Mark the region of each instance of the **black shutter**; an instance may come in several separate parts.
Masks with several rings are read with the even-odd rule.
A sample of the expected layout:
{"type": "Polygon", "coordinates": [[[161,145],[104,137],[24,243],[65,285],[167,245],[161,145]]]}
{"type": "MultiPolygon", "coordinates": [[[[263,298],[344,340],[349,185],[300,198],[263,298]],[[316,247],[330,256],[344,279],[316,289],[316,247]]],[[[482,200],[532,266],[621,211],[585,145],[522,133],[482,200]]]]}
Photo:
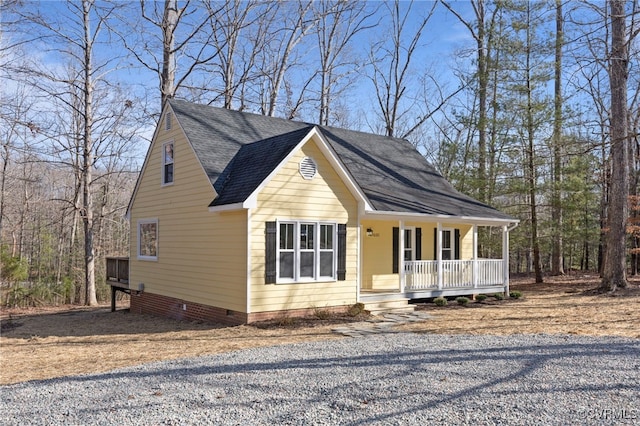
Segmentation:
{"type": "Polygon", "coordinates": [[[437,248],[438,230],[437,228],[434,228],[434,252],[433,250],[434,256],[434,260],[437,260],[438,257],[437,250],[438,252],[437,248]]]}
{"type": "Polygon", "coordinates": [[[418,260],[422,260],[422,235],[421,228],[416,228],[415,233],[416,231],[415,241],[416,239],[416,248],[415,259],[418,260]]]}
{"type": "Polygon", "coordinates": [[[265,284],[269,284],[276,283],[276,260],[277,246],[276,235],[277,233],[276,222],[266,222],[265,237],[265,284]]]}
{"type": "Polygon", "coordinates": [[[337,231],[337,248],[338,252],[337,257],[338,262],[337,271],[337,278],[340,282],[346,279],[346,255],[347,247],[346,243],[347,225],[345,224],[338,224],[337,231]]]}
{"type": "Polygon", "coordinates": [[[455,228],[454,233],[454,257],[455,261],[460,259],[460,230],[455,228]]]}
{"type": "Polygon", "coordinates": [[[398,273],[399,271],[398,256],[399,258],[399,228],[397,227],[393,227],[393,245],[392,249],[393,261],[392,266],[393,264],[392,271],[394,273],[398,273]]]}

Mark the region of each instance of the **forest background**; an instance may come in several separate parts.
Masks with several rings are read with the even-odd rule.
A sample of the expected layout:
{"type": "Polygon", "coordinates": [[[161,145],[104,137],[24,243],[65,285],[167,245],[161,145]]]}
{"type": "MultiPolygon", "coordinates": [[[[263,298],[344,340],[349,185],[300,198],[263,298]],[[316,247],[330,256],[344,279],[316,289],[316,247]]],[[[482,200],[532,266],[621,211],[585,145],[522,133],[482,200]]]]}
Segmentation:
{"type": "MultiPolygon", "coordinates": [[[[95,303],[108,297],[104,277],[104,256],[128,256],[129,225],[124,215],[164,100],[171,96],[220,107],[407,138],[457,189],[518,218],[521,224],[511,234],[511,273],[560,274],[574,270],[603,270],[613,172],[621,167],[612,147],[612,120],[623,114],[629,143],[624,145],[624,169],[629,171],[628,194],[629,214],[624,258],[633,275],[637,270],[640,235],[636,226],[640,157],[637,136],[640,123],[640,52],[636,43],[638,2],[617,2],[623,10],[624,58],[612,56],[612,16],[608,2],[491,0],[457,1],[238,1],[27,1],[5,0],[1,3],[0,62],[0,138],[2,142],[0,188],[0,245],[3,306],[43,303],[95,303]],[[626,66],[624,113],[612,115],[612,63],[620,59],[626,66]]],[[[484,235],[480,255],[490,257],[498,246],[490,233],[484,235]]]]}

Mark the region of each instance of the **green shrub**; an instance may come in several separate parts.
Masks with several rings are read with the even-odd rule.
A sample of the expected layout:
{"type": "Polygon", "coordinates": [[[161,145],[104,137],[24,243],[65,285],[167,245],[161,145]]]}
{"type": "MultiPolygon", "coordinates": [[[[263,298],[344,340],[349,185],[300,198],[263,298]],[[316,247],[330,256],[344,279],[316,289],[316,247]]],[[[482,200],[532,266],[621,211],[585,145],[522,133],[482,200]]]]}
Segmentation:
{"type": "Polygon", "coordinates": [[[433,300],[433,302],[438,306],[446,306],[447,304],[447,299],[443,297],[438,297],[433,300]]]}
{"type": "Polygon", "coordinates": [[[509,294],[511,298],[518,299],[522,297],[522,293],[521,291],[513,290],[515,291],[511,291],[509,294]]]}
{"type": "Polygon", "coordinates": [[[1,277],[6,281],[10,283],[14,283],[27,280],[29,275],[29,265],[27,260],[23,258],[11,256],[5,246],[1,246],[0,249],[0,259],[2,263],[1,277]]]}
{"type": "Polygon", "coordinates": [[[456,302],[460,305],[467,305],[470,301],[471,300],[467,297],[461,296],[456,298],[456,302]]]}
{"type": "Polygon", "coordinates": [[[17,286],[10,288],[7,292],[3,294],[4,299],[2,304],[7,307],[25,307],[30,306],[30,300],[31,292],[28,288],[21,286],[17,286]]]}
{"type": "Polygon", "coordinates": [[[487,299],[488,296],[485,294],[480,294],[476,295],[476,300],[479,302],[481,302],[487,299]]]}
{"type": "Polygon", "coordinates": [[[497,300],[503,300],[504,298],[504,297],[503,293],[496,293],[492,296],[497,300]]]}

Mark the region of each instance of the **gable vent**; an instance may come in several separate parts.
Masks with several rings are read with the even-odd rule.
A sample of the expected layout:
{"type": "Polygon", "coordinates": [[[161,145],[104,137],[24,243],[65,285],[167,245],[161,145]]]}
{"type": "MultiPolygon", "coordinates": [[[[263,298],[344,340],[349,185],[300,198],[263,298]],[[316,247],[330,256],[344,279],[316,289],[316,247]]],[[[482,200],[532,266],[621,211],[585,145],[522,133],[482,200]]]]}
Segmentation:
{"type": "Polygon", "coordinates": [[[309,157],[304,157],[300,163],[299,168],[300,174],[306,179],[310,180],[315,176],[317,172],[317,168],[316,164],[313,159],[309,157]]]}

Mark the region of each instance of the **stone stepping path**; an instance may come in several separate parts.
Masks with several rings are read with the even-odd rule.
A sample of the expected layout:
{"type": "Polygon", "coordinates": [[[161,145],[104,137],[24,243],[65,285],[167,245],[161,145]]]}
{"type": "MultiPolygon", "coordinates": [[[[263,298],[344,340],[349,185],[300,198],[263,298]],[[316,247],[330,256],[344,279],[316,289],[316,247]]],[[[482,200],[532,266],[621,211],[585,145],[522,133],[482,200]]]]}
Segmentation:
{"type": "Polygon", "coordinates": [[[416,311],[411,313],[389,313],[378,316],[368,321],[349,324],[331,329],[335,333],[350,337],[362,337],[375,334],[390,333],[394,332],[393,328],[398,325],[425,321],[431,318],[431,315],[425,312],[416,311]]]}

